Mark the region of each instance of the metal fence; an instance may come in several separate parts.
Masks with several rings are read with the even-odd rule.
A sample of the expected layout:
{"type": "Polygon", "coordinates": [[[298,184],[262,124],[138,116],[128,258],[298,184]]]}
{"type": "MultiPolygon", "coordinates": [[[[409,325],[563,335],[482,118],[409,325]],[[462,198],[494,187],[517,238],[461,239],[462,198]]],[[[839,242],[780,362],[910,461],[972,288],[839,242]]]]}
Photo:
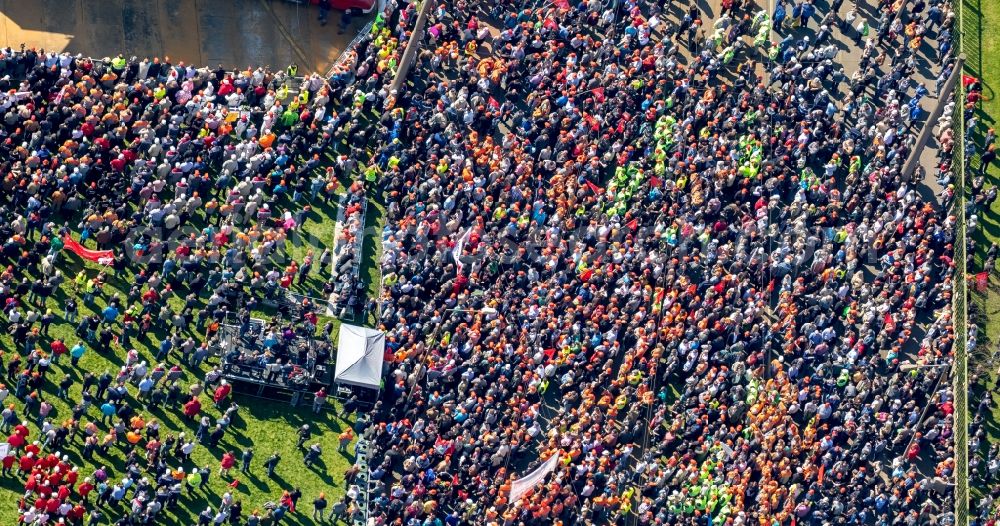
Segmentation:
{"type": "MultiPolygon", "coordinates": [[[[331,66],[324,78],[330,79],[336,71],[346,60],[350,51],[355,50],[358,45],[366,38],[370,36],[373,27],[376,21],[374,16],[358,33],[346,47],[339,57],[331,66]]],[[[396,8],[396,0],[379,0],[374,12],[382,14],[383,20],[389,20],[396,8]]]]}
{"type": "MultiPolygon", "coordinates": [[[[954,418],[955,476],[955,524],[965,526],[969,524],[969,482],[968,463],[969,459],[968,432],[968,368],[967,345],[968,327],[967,252],[967,236],[965,214],[967,161],[965,157],[965,124],[964,111],[965,91],[964,84],[960,81],[955,89],[955,105],[953,123],[956,132],[953,165],[954,181],[956,195],[953,212],[956,216],[956,235],[953,258],[955,265],[953,307],[953,323],[955,339],[953,373],[954,418]]],[[[960,56],[964,55],[964,31],[963,0],[956,0],[955,5],[958,15],[958,30],[953,32],[953,47],[960,56]]]]}

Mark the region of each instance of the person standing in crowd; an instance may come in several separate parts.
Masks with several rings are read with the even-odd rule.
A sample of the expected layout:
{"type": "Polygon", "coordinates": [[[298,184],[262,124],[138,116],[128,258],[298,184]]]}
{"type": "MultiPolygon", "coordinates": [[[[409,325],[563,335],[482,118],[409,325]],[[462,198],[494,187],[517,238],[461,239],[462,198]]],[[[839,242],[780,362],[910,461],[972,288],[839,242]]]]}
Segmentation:
{"type": "Polygon", "coordinates": [[[320,492],[316,499],[314,499],[313,504],[314,510],[312,516],[313,519],[323,523],[325,520],[324,514],[328,504],[324,492],[320,492]]]}
{"type": "Polygon", "coordinates": [[[275,476],[275,471],[277,466],[281,459],[281,457],[278,452],[275,452],[265,461],[264,466],[267,470],[268,479],[269,478],[273,479],[275,476]]]}

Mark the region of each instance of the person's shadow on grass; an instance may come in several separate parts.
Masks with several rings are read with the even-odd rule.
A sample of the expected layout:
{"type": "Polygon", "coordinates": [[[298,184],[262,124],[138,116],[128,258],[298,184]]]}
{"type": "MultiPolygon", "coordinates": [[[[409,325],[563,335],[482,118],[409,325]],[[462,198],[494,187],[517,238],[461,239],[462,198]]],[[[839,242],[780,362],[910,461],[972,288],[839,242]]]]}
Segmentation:
{"type": "MultiPolygon", "coordinates": [[[[246,473],[246,482],[252,485],[259,490],[264,491],[270,491],[270,485],[264,480],[252,473],[246,473]]],[[[277,482],[279,480],[283,480],[276,472],[273,477],[269,477],[270,480],[277,482]]]]}

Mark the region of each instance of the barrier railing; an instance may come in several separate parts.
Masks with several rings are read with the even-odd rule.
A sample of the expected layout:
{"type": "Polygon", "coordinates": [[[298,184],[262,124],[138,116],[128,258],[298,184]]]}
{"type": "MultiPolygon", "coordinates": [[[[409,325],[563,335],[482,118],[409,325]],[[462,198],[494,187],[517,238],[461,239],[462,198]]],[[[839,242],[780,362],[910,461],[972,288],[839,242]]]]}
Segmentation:
{"type": "Polygon", "coordinates": [[[371,506],[370,502],[371,484],[371,471],[368,463],[369,443],[365,438],[359,437],[356,447],[356,463],[359,468],[357,484],[358,492],[357,503],[364,511],[364,520],[356,519],[351,523],[355,526],[365,526],[368,522],[371,506]]]}
{"type": "MultiPolygon", "coordinates": [[[[955,188],[954,213],[956,217],[955,241],[953,259],[955,263],[953,306],[953,322],[955,341],[954,349],[953,380],[954,412],[955,488],[954,502],[955,524],[965,526],[969,524],[969,501],[968,396],[968,368],[967,345],[968,328],[967,251],[967,236],[965,214],[966,185],[965,130],[964,106],[965,96],[964,84],[960,81],[955,88],[955,115],[953,122],[955,131],[953,171],[955,188]]],[[[955,48],[960,56],[964,56],[963,34],[964,24],[962,0],[956,0],[959,30],[954,32],[957,41],[955,48]]],[[[964,61],[960,61],[956,68],[964,65],[964,61]]]]}
{"type": "Polygon", "coordinates": [[[350,194],[342,194],[338,203],[337,224],[334,233],[335,239],[330,271],[331,275],[330,280],[334,282],[340,281],[345,289],[340,291],[340,297],[336,303],[336,310],[332,315],[339,317],[349,313],[351,322],[356,321],[357,315],[356,311],[359,305],[362,309],[367,298],[361,297],[351,308],[350,299],[356,295],[365,295],[364,291],[358,290],[358,285],[361,281],[361,270],[365,240],[368,234],[365,228],[365,223],[367,219],[368,200],[367,196],[362,196],[359,210],[349,215],[345,212],[350,200],[350,194]],[[346,272],[339,272],[340,261],[346,254],[351,258],[350,270],[346,272]],[[341,240],[346,229],[350,229],[354,240],[349,244],[341,240]]]}
{"type": "MultiPolygon", "coordinates": [[[[350,52],[354,50],[364,38],[369,36],[376,21],[374,16],[359,32],[345,48],[339,57],[331,66],[324,78],[330,79],[338,68],[345,62],[350,52]]],[[[379,0],[376,11],[382,14],[383,20],[389,20],[391,15],[396,7],[396,0],[379,0]]]]}
{"type": "Polygon", "coordinates": [[[370,34],[374,23],[374,19],[366,24],[350,43],[346,46],[344,50],[335,62],[331,66],[325,76],[328,79],[332,78],[337,70],[339,68],[345,63],[350,52],[354,51],[360,42],[370,34]]]}

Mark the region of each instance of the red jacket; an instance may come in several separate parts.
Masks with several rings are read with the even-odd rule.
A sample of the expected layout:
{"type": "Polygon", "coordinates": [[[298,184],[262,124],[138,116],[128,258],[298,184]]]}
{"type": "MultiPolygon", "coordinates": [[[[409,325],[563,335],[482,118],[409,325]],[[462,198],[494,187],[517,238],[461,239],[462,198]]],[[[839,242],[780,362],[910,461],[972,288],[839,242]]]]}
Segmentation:
{"type": "Polygon", "coordinates": [[[46,469],[50,469],[55,466],[59,464],[59,458],[54,454],[48,454],[44,459],[43,465],[46,469]]]}
{"type": "Polygon", "coordinates": [[[226,385],[221,385],[215,390],[214,397],[214,402],[218,403],[225,399],[231,391],[231,386],[227,383],[226,385]]]}
{"type": "Polygon", "coordinates": [[[188,402],[184,404],[184,412],[186,416],[191,417],[196,415],[200,412],[201,406],[201,402],[194,398],[188,402]]]}
{"type": "Polygon", "coordinates": [[[25,483],[25,491],[32,494],[37,487],[37,476],[33,474],[28,476],[25,483]]]}
{"type": "Polygon", "coordinates": [[[79,486],[78,492],[82,498],[86,498],[87,496],[95,487],[94,485],[88,482],[85,482],[79,486]]]}
{"type": "Polygon", "coordinates": [[[67,352],[68,350],[65,344],[60,340],[56,340],[51,343],[50,348],[53,354],[58,356],[63,354],[67,352]]]}

